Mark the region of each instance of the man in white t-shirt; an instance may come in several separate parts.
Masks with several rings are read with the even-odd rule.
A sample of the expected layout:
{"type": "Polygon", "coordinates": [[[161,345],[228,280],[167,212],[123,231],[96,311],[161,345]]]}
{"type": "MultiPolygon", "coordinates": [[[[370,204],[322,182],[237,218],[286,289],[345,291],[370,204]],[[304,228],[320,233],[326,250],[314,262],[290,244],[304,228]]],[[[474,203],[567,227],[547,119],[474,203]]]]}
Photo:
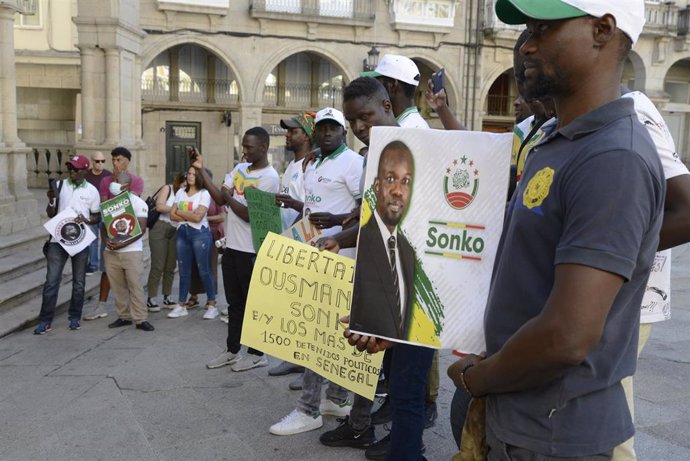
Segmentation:
{"type": "MultiPolygon", "coordinates": [[[[51,330],[51,325],[54,317],[58,293],[61,282],[63,270],[68,258],[72,259],[72,294],[68,314],[71,330],[79,330],[84,300],[86,271],[89,251],[88,247],[71,257],[53,237],[50,242],[44,250],[47,261],[46,281],[43,288],[41,310],[39,316],[39,323],[33,334],[42,335],[51,330]]],[[[46,209],[47,215],[51,218],[71,207],[78,215],[73,224],[74,230],[80,232],[89,232],[85,226],[96,224],[100,221],[100,199],[97,189],[85,180],[85,174],[89,167],[89,161],[85,156],[77,155],[70,158],[66,163],[69,175],[68,179],[52,182],[48,192],[49,203],[46,209]]]]}
{"type": "Polygon", "coordinates": [[[280,121],[281,127],[288,130],[286,137],[286,149],[294,153],[294,160],[289,162],[282,177],[279,193],[276,197],[276,205],[280,206],[283,230],[289,228],[302,211],[304,200],[303,173],[304,167],[303,162],[305,158],[312,150],[312,136],[314,132],[314,115],[306,112],[290,119],[284,119],[280,121]]]}
{"type": "MultiPolygon", "coordinates": [[[[129,238],[118,237],[108,238],[104,225],[101,230],[101,236],[107,244],[104,254],[106,272],[115,301],[115,305],[118,318],[107,326],[110,328],[117,328],[131,325],[135,323],[137,329],[145,331],[153,331],[154,327],[147,320],[148,314],[143,287],[144,264],[143,257],[143,237],[146,227],[148,208],[145,201],[130,192],[131,203],[142,232],[137,236],[129,238]]],[[[118,195],[128,191],[132,183],[132,176],[126,172],[114,172],[112,184],[119,184],[119,191],[111,188],[113,194],[118,195]]]]}
{"type": "MultiPolygon", "coordinates": [[[[344,115],[335,108],[324,108],[317,113],[315,119],[316,133],[315,137],[321,148],[320,156],[306,168],[304,180],[305,195],[304,214],[309,216],[312,223],[322,229],[325,236],[334,235],[342,230],[342,222],[361,201],[360,181],[363,170],[363,159],[359,154],[348,148],[344,141],[346,132],[344,115]]],[[[304,372],[302,384],[302,393],[294,410],[278,422],[271,426],[269,430],[273,435],[291,435],[320,428],[323,424],[322,415],[331,415],[343,418],[349,414],[352,404],[348,397],[348,390],[331,382],[326,392],[326,400],[321,401],[322,378],[314,372],[308,369],[304,372]]],[[[340,254],[354,258],[355,248],[340,250],[340,254]]]]}
{"type": "Polygon", "coordinates": [[[255,127],[246,131],[242,139],[242,155],[248,162],[238,164],[225,178],[222,189],[216,187],[203,167],[203,157],[197,153],[192,165],[199,169],[206,188],[218,206],[226,205],[228,209],[225,232],[226,240],[222,261],[223,282],[228,305],[228,335],[226,341],[226,350],[206,365],[209,369],[230,365],[232,370],[238,372],[268,365],[267,360],[261,351],[249,347],[245,356],[240,353],[241,345],[240,341],[248,291],[256,255],[253,243],[249,215],[245,193],[246,188],[253,187],[266,192],[277,193],[279,189],[279,177],[277,172],[268,162],[269,133],[261,127],[255,127]]]}
{"type": "MultiPolygon", "coordinates": [[[[690,241],[690,173],[680,159],[675,150],[675,143],[660,113],[646,95],[638,91],[629,92],[623,88],[623,97],[633,99],[636,114],[639,121],[645,126],[657,149],[664,172],[667,187],[664,218],[660,235],[659,249],[655,258],[642,302],[638,348],[638,357],[649,338],[653,324],[670,318],[671,314],[671,248],[690,241]]],[[[633,443],[634,438],[630,438],[614,450],[613,461],[630,461],[636,459],[633,443]]],[[[633,376],[622,379],[631,414],[634,419],[633,376]]]]}
{"type": "Polygon", "coordinates": [[[414,103],[414,96],[420,81],[420,71],[412,59],[400,55],[386,54],[381,59],[375,70],[361,73],[361,77],[373,77],[381,81],[387,91],[392,104],[393,112],[400,127],[405,128],[429,128],[428,123],[423,119],[414,103]]]}
{"type": "MultiPolygon", "coordinates": [[[[294,152],[294,160],[289,161],[281,180],[280,193],[276,195],[276,205],[281,207],[281,217],[284,231],[293,225],[297,217],[302,213],[305,196],[303,182],[304,159],[312,150],[312,136],[314,132],[314,114],[306,112],[290,119],[282,119],[280,123],[281,127],[287,130],[286,139],[286,150],[294,152]]],[[[300,373],[304,372],[304,367],[286,361],[282,361],[268,371],[269,376],[281,376],[293,373],[300,373]]],[[[299,376],[297,381],[291,384],[291,388],[301,387],[302,380],[299,376]]]]}

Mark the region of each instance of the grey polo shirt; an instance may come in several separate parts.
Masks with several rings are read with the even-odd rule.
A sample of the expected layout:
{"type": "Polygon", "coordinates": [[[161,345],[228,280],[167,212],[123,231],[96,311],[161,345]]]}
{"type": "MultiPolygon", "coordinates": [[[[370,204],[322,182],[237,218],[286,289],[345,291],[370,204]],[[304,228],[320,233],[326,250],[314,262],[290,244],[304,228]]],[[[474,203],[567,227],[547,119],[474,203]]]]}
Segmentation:
{"type": "Polygon", "coordinates": [[[665,191],[665,180],[656,150],[646,130],[636,119],[632,100],[625,98],[616,100],[580,117],[556,132],[554,123],[544,127],[547,136],[529,153],[522,179],[509,204],[494,270],[485,318],[487,354],[494,354],[523,325],[541,312],[553,287],[556,265],[567,263],[585,265],[620,275],[625,281],[610,310],[600,343],[580,365],[567,368],[560,378],[526,391],[488,396],[487,421],[500,441],[547,455],[569,457],[589,455],[608,451],[633,435],[634,429],[620,380],[635,372],[640,311],[639,307],[658,242],[665,191]]]}

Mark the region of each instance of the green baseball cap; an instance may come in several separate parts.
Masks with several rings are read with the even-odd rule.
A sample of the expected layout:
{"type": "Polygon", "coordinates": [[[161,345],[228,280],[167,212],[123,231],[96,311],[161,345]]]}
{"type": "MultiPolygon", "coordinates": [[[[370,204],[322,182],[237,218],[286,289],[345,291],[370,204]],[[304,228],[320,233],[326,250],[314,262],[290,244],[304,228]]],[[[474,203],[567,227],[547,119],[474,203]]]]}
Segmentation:
{"type": "Polygon", "coordinates": [[[498,18],[506,24],[525,24],[529,19],[550,20],[555,20],[575,18],[588,15],[589,14],[565,2],[558,0],[496,0],[495,9],[498,18]]]}
{"type": "Polygon", "coordinates": [[[312,139],[315,127],[315,114],[310,112],[306,112],[289,119],[284,119],[280,120],[280,124],[282,128],[286,129],[293,128],[299,128],[303,129],[308,137],[312,139]]]}

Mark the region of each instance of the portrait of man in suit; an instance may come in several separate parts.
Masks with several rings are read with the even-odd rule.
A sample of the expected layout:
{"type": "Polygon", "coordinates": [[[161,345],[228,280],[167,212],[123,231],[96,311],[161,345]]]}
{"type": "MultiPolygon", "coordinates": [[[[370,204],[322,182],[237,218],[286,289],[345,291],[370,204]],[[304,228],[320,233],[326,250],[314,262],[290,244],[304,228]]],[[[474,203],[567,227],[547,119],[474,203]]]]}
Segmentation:
{"type": "Polygon", "coordinates": [[[360,230],[357,248],[357,261],[350,318],[350,329],[375,336],[406,341],[412,311],[415,258],[414,250],[399,228],[410,202],[414,172],[413,156],[409,148],[402,141],[393,141],[384,148],[380,157],[374,187],[376,206],[370,218],[360,230]]]}

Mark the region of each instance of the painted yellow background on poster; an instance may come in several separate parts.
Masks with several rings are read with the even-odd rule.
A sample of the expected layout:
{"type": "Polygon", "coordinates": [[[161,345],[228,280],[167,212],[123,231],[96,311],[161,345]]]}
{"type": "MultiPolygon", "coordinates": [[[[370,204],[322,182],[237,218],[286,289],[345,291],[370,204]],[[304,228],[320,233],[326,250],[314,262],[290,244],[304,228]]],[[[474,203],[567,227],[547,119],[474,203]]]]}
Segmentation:
{"type": "Polygon", "coordinates": [[[327,379],[369,399],[373,399],[383,356],[359,351],[349,345],[343,334],[345,326],[338,320],[349,313],[352,296],[354,269],[354,260],[301,243],[270,232],[259,250],[253,272],[245,314],[241,342],[278,358],[307,367],[327,379]]]}

